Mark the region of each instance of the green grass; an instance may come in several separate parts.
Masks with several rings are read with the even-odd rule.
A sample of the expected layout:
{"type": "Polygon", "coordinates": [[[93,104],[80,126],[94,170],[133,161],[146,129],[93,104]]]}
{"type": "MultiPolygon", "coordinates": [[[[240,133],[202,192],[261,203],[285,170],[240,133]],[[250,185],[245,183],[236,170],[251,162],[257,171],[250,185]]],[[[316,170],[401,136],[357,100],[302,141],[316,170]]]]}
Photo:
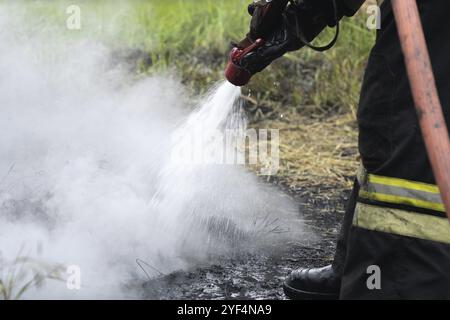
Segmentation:
{"type": "MultiPolygon", "coordinates": [[[[141,66],[140,70],[151,73],[170,68],[178,71],[185,82],[197,91],[204,91],[214,82],[222,78],[230,41],[241,39],[246,34],[250,18],[246,9],[249,0],[145,0],[113,1],[103,0],[53,1],[49,0],[33,1],[29,0],[25,14],[29,17],[28,21],[44,21],[58,27],[63,35],[70,37],[97,37],[119,50],[125,48],[145,52],[152,65],[141,66]],[[77,4],[81,8],[82,18],[82,31],[69,31],[64,27],[67,18],[66,7],[71,4],[77,4]]],[[[335,48],[325,53],[316,53],[308,48],[288,55],[257,76],[248,87],[254,97],[263,103],[271,106],[278,105],[297,107],[304,105],[316,105],[318,112],[337,107],[341,111],[354,113],[358,99],[361,80],[368,54],[374,40],[375,33],[365,28],[365,15],[361,14],[355,18],[345,19],[339,41],[335,48]]],[[[321,38],[331,38],[333,31],[329,30],[321,38]]]]}
{"type": "MultiPolygon", "coordinates": [[[[131,0],[127,1],[97,0],[35,0],[11,2],[7,0],[0,0],[0,5],[15,3],[26,17],[27,25],[34,32],[45,33],[49,29],[49,43],[59,44],[62,39],[69,45],[71,39],[83,39],[87,37],[106,43],[124,56],[121,51],[138,53],[136,62],[138,73],[149,74],[175,70],[193,94],[204,93],[217,81],[224,79],[223,72],[227,60],[230,40],[240,40],[247,33],[250,17],[247,12],[247,4],[252,0],[131,0]],[[66,9],[69,4],[78,4],[81,10],[82,26],[81,31],[69,31],[66,27],[66,9]],[[55,28],[59,38],[55,39],[55,28]]],[[[303,127],[321,120],[323,126],[328,125],[327,140],[338,141],[350,132],[339,132],[339,128],[351,125],[356,136],[355,116],[363,74],[367,59],[376,33],[365,28],[366,16],[363,9],[356,17],[343,19],[339,41],[334,48],[324,53],[317,53],[308,48],[288,54],[254,77],[250,84],[243,89],[243,94],[248,96],[252,108],[248,108],[252,126],[296,126],[303,127]],[[331,132],[335,132],[335,137],[330,138],[331,132]]],[[[308,148],[308,141],[301,141],[306,147],[298,147],[300,154],[284,154],[287,162],[297,163],[299,157],[305,157],[303,150],[308,148]]],[[[334,30],[326,30],[317,41],[324,43],[333,37],[334,30]]],[[[335,155],[339,148],[333,147],[324,158],[335,161],[335,155]]],[[[291,144],[304,137],[291,134],[291,144]]],[[[352,148],[356,149],[356,138],[352,134],[352,148]]],[[[325,177],[329,173],[323,172],[319,177],[325,177]]],[[[300,169],[290,175],[299,175],[300,169]]],[[[329,144],[316,152],[322,152],[329,144]]],[[[321,130],[315,130],[320,135],[321,130]]]]}
{"type": "Polygon", "coordinates": [[[51,280],[62,281],[62,277],[63,267],[60,265],[53,265],[22,255],[22,248],[16,258],[11,261],[8,261],[3,258],[0,251],[0,300],[18,300],[23,298],[23,296],[31,290],[42,287],[46,281],[51,280]]]}
{"type": "Polygon", "coordinates": [[[7,4],[11,7],[24,8],[28,21],[41,22],[58,26],[60,30],[70,36],[97,36],[117,46],[139,47],[162,57],[167,56],[174,59],[180,54],[190,52],[195,48],[207,50],[212,49],[227,50],[230,39],[240,39],[246,30],[247,21],[249,17],[246,11],[247,1],[237,0],[218,1],[214,0],[133,0],[121,1],[99,0],[49,0],[21,1],[14,5],[5,0],[0,0],[0,4],[7,4]],[[80,32],[72,32],[65,29],[65,22],[68,16],[66,10],[69,5],[77,5],[81,8],[82,27],[80,32]]]}
{"type": "MultiPolygon", "coordinates": [[[[143,34],[132,36],[128,39],[136,39],[145,34],[144,46],[151,56],[155,66],[175,67],[185,75],[185,81],[201,91],[214,81],[221,78],[227,55],[229,42],[241,39],[247,31],[250,18],[245,10],[249,1],[235,0],[220,1],[208,0],[172,1],[151,0],[146,2],[140,2],[136,9],[139,13],[136,17],[137,24],[143,27],[143,34]]],[[[335,48],[325,53],[316,53],[308,49],[290,54],[256,77],[248,87],[254,96],[264,103],[273,105],[278,104],[293,106],[309,104],[316,105],[320,109],[338,106],[344,112],[355,112],[359,94],[360,85],[368,53],[373,43],[375,34],[364,27],[365,17],[361,15],[353,19],[345,19],[340,39],[335,48]],[[308,83],[308,76],[312,78],[308,83]],[[308,72],[305,76],[305,68],[308,72]]],[[[330,38],[333,31],[327,31],[322,38],[330,38]]]]}

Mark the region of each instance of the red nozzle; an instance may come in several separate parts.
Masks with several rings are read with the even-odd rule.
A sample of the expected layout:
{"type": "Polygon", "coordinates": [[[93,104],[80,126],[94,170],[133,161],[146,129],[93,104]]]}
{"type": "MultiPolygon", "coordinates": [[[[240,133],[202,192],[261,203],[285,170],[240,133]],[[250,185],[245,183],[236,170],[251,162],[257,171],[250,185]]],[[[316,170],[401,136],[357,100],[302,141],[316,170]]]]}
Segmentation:
{"type": "Polygon", "coordinates": [[[226,68],[225,72],[225,76],[227,80],[231,83],[236,86],[243,86],[247,84],[250,80],[252,76],[250,72],[243,68],[235,64],[230,60],[226,68]]]}
{"type": "Polygon", "coordinates": [[[251,72],[240,66],[240,63],[243,57],[244,57],[251,52],[264,45],[265,41],[263,39],[259,39],[246,48],[241,49],[237,47],[233,48],[230,54],[228,63],[225,72],[225,76],[228,81],[233,84],[237,86],[243,86],[247,84],[250,80],[253,75],[251,72]]]}

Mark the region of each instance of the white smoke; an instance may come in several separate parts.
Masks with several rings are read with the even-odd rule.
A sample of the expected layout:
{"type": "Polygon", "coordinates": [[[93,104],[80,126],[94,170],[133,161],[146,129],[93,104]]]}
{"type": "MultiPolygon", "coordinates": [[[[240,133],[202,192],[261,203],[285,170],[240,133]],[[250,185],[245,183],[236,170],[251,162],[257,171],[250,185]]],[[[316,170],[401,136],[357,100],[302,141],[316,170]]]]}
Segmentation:
{"type": "MultiPolygon", "coordinates": [[[[296,207],[291,201],[265,186],[243,168],[227,166],[207,166],[171,167],[170,158],[175,136],[190,125],[180,126],[187,118],[191,104],[180,82],[168,74],[135,80],[135,76],[111,58],[111,51],[99,42],[86,39],[67,41],[49,26],[41,32],[42,25],[31,27],[17,15],[1,12],[0,20],[0,250],[3,261],[11,261],[23,247],[22,254],[35,257],[46,262],[80,266],[82,287],[79,291],[67,290],[65,282],[49,281],[44,288],[28,292],[26,298],[117,298],[131,296],[121,288],[130,278],[145,277],[134,261],[140,258],[164,273],[191,266],[199,261],[206,261],[213,254],[228,254],[237,248],[236,241],[245,241],[247,235],[258,235],[256,247],[263,248],[267,241],[299,235],[303,230],[294,225],[296,207]],[[278,226],[283,230],[288,225],[294,226],[289,234],[273,235],[269,232],[278,226]]],[[[220,97],[207,104],[209,114],[218,126],[230,120],[228,116],[240,91],[228,84],[219,89],[220,97]]]]}

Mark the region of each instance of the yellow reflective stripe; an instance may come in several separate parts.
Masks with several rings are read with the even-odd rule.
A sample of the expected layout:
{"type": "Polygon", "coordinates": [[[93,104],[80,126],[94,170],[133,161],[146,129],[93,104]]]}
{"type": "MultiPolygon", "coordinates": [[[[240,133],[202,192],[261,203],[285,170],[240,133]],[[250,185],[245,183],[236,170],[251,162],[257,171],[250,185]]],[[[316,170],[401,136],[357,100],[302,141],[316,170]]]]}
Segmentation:
{"type": "Polygon", "coordinates": [[[366,170],[361,166],[357,177],[361,187],[359,197],[388,203],[406,205],[426,209],[434,210],[440,212],[445,212],[445,208],[440,194],[438,186],[421,182],[412,181],[404,179],[368,174],[366,170]]]}
{"type": "Polygon", "coordinates": [[[360,190],[359,195],[362,198],[373,200],[390,203],[397,204],[408,205],[420,208],[429,209],[441,212],[445,212],[444,204],[440,203],[436,203],[418,199],[412,198],[393,195],[379,193],[371,192],[360,190]]]}
{"type": "Polygon", "coordinates": [[[403,188],[415,190],[432,193],[439,194],[439,188],[435,185],[418,182],[411,181],[397,178],[386,177],[369,174],[369,182],[374,183],[403,188]]]}
{"type": "Polygon", "coordinates": [[[384,208],[367,204],[357,203],[353,225],[364,229],[417,238],[432,241],[450,244],[450,224],[447,218],[444,218],[402,210],[389,208],[384,208]]]}

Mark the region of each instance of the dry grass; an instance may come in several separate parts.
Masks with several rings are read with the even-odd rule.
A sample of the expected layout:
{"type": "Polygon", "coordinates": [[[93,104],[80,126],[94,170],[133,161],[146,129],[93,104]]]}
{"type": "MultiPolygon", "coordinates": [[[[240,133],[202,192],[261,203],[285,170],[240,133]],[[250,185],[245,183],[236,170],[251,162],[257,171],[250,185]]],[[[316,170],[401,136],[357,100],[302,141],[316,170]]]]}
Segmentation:
{"type": "Polygon", "coordinates": [[[317,121],[306,118],[295,119],[297,124],[293,125],[284,123],[273,123],[272,126],[280,128],[280,144],[281,166],[280,175],[284,178],[291,189],[296,189],[303,185],[313,186],[322,185],[334,185],[338,188],[350,188],[358,164],[357,147],[357,133],[354,120],[351,116],[344,114],[317,121]]]}
{"type": "MultiPolygon", "coordinates": [[[[262,129],[278,129],[280,133],[280,169],[277,177],[293,191],[305,187],[316,189],[321,189],[325,186],[332,187],[334,193],[351,187],[359,161],[357,146],[357,133],[355,117],[347,112],[328,116],[323,116],[317,119],[308,115],[292,112],[280,114],[277,119],[256,120],[252,122],[252,127],[262,129]]],[[[252,169],[259,171],[259,166],[252,169]]]]}

